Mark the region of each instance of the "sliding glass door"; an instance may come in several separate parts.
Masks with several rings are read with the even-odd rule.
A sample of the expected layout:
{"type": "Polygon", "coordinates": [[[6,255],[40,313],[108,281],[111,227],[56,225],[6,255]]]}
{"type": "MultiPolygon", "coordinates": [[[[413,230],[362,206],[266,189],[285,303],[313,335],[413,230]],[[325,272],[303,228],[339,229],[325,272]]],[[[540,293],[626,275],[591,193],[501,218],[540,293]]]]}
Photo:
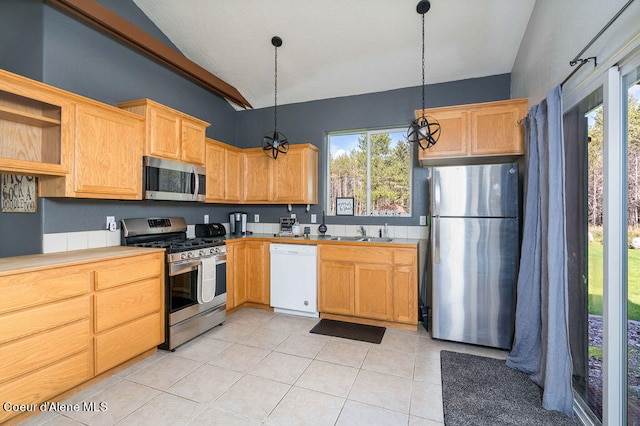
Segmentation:
{"type": "Polygon", "coordinates": [[[623,110],[623,134],[626,139],[627,157],[627,221],[629,246],[626,257],[627,265],[626,287],[627,309],[627,342],[626,346],[627,360],[627,425],[640,425],[640,66],[625,75],[623,79],[623,88],[625,92],[623,110]]]}
{"type": "Polygon", "coordinates": [[[603,255],[604,251],[603,226],[604,199],[603,140],[604,115],[603,110],[603,88],[599,87],[564,114],[565,146],[566,158],[567,248],[570,255],[568,264],[569,288],[569,334],[573,366],[573,389],[592,421],[602,422],[603,404],[603,255]]]}
{"type": "Polygon", "coordinates": [[[564,114],[567,184],[567,248],[569,252],[569,331],[573,368],[573,386],[581,417],[594,423],[640,425],[640,54],[618,67],[613,67],[584,86],[593,88],[574,101],[564,114]]]}

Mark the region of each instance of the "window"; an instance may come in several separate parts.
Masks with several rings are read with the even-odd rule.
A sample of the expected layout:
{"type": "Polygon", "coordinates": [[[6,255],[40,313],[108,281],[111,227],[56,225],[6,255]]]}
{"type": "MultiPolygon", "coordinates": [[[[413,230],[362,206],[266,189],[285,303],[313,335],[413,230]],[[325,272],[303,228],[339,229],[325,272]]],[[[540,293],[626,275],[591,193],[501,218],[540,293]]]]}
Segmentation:
{"type": "Polygon", "coordinates": [[[406,129],[386,129],[382,130],[342,133],[333,133],[328,135],[329,165],[327,192],[329,215],[336,215],[336,197],[354,197],[354,216],[402,216],[406,217],[411,215],[411,147],[405,137],[406,129]]]}

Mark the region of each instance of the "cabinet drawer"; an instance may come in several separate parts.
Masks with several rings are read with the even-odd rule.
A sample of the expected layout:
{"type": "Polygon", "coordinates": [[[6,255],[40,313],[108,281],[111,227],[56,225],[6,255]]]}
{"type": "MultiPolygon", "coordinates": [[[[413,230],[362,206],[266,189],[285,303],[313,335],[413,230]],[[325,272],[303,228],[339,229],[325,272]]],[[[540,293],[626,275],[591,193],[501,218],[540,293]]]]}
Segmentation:
{"type": "Polygon", "coordinates": [[[353,262],[363,263],[388,264],[392,264],[392,251],[387,249],[382,249],[378,247],[364,247],[361,245],[333,245],[331,246],[321,245],[319,251],[321,260],[327,260],[353,262]]]}
{"type": "MultiPolygon", "coordinates": [[[[81,383],[90,377],[90,353],[86,351],[70,357],[60,362],[27,375],[0,385],[0,391],[3,401],[9,401],[13,404],[38,404],[44,401],[48,401],[53,397],[81,383]]],[[[0,410],[0,422],[20,413],[0,410]]]]}
{"type": "Polygon", "coordinates": [[[121,259],[102,263],[101,268],[95,272],[95,289],[100,290],[159,276],[163,274],[164,261],[161,254],[155,254],[133,258],[121,259]]]}
{"type": "Polygon", "coordinates": [[[95,349],[95,375],[99,374],[132,358],[156,346],[164,341],[163,318],[161,312],[153,314],[128,323],[124,325],[107,331],[94,339],[95,349]]]}
{"type": "Polygon", "coordinates": [[[0,346],[0,382],[13,378],[61,360],[75,353],[89,350],[89,342],[90,321],[86,319],[60,327],[48,332],[42,333],[0,346]]]}
{"type": "Polygon", "coordinates": [[[159,278],[156,278],[138,283],[123,286],[97,293],[95,297],[95,332],[97,333],[139,317],[161,310],[162,304],[162,296],[161,282],[159,278]]]}
{"type": "Polygon", "coordinates": [[[417,264],[417,255],[416,250],[410,249],[394,249],[393,253],[394,265],[413,265],[417,264]]]}
{"type": "Polygon", "coordinates": [[[9,311],[19,310],[26,307],[35,306],[88,293],[90,284],[90,269],[84,266],[73,268],[63,268],[44,271],[13,275],[0,278],[0,292],[2,296],[0,300],[0,314],[9,311]]]}
{"type": "Polygon", "coordinates": [[[90,312],[89,296],[85,296],[65,301],[54,303],[48,305],[20,311],[6,314],[0,316],[0,343],[5,342],[70,323],[80,319],[89,318],[90,312]]]}

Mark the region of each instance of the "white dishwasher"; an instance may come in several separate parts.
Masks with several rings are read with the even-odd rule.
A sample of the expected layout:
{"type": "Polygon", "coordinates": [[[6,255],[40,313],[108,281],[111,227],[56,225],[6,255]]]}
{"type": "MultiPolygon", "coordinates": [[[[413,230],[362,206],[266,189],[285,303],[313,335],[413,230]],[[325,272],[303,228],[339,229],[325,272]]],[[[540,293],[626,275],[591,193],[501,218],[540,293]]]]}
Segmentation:
{"type": "Polygon", "coordinates": [[[270,304],[274,308],[274,312],[319,318],[317,307],[317,249],[316,245],[298,244],[290,244],[270,243],[270,282],[271,286],[270,297],[270,304]]]}

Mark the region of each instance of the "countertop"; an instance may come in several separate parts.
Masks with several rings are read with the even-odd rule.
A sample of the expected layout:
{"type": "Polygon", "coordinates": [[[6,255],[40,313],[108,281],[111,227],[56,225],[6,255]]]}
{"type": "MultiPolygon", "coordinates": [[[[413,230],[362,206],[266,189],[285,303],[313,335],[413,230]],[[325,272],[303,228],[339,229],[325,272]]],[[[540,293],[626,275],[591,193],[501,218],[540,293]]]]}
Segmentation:
{"type": "Polygon", "coordinates": [[[78,250],[62,252],[0,258],[0,277],[20,273],[42,270],[54,267],[70,266],[83,263],[113,259],[135,255],[146,254],[157,252],[164,253],[164,249],[121,246],[78,250]]]}
{"type": "Polygon", "coordinates": [[[340,240],[331,240],[332,236],[327,236],[311,235],[306,238],[303,236],[281,236],[277,234],[264,234],[252,233],[254,234],[239,235],[227,234],[224,239],[226,241],[253,239],[288,244],[310,244],[314,245],[321,244],[361,244],[364,246],[378,246],[405,247],[407,246],[414,247],[420,243],[421,239],[397,238],[393,238],[392,241],[386,242],[371,241],[371,242],[348,241],[340,240]]]}

